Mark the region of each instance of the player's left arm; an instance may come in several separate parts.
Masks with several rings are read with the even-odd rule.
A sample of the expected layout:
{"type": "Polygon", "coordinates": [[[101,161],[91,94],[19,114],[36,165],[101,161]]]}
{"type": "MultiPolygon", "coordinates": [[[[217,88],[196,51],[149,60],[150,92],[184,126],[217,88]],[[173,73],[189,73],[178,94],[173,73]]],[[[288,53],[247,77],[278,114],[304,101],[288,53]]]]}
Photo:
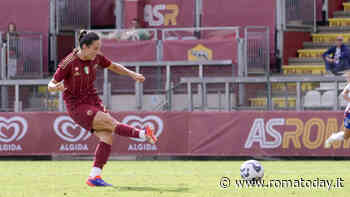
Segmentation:
{"type": "Polygon", "coordinates": [[[98,57],[100,61],[100,65],[104,68],[107,68],[115,73],[122,75],[130,76],[130,77],[139,82],[143,82],[145,79],[145,77],[141,74],[135,72],[126,68],[126,67],[120,64],[112,62],[101,53],[100,53],[98,57]]]}
{"type": "Polygon", "coordinates": [[[142,82],[146,79],[145,78],[142,74],[138,73],[135,72],[131,70],[120,64],[116,63],[112,63],[108,68],[110,70],[118,74],[123,75],[129,76],[135,80],[141,82],[142,82]]]}

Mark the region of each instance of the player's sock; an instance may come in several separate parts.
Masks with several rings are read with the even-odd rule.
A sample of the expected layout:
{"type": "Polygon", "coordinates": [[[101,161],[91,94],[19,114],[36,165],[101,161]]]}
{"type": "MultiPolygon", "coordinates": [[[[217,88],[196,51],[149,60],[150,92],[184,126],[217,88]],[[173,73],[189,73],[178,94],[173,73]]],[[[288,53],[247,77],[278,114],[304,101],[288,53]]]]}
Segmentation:
{"type": "Polygon", "coordinates": [[[341,132],[335,133],[333,135],[333,141],[340,141],[344,140],[344,131],[339,131],[341,132]]]}
{"type": "Polygon", "coordinates": [[[344,131],[341,131],[337,133],[334,133],[326,140],[325,145],[326,148],[329,148],[333,142],[337,141],[341,141],[344,140],[344,131]]]}
{"type": "Polygon", "coordinates": [[[103,167],[107,162],[111,151],[111,145],[101,141],[96,147],[95,156],[93,167],[91,171],[91,172],[90,176],[93,177],[99,176],[101,174],[103,167]]]}
{"type": "Polygon", "coordinates": [[[121,136],[130,137],[145,139],[145,131],[143,130],[138,129],[130,126],[126,124],[119,123],[115,128],[115,133],[121,136]]]}
{"type": "Polygon", "coordinates": [[[340,132],[332,134],[330,138],[330,141],[331,143],[335,141],[339,141],[344,140],[344,131],[340,131],[340,132]]]}
{"type": "Polygon", "coordinates": [[[93,178],[97,176],[101,176],[102,170],[102,169],[97,167],[93,167],[91,170],[90,175],[89,176],[93,178]]]}

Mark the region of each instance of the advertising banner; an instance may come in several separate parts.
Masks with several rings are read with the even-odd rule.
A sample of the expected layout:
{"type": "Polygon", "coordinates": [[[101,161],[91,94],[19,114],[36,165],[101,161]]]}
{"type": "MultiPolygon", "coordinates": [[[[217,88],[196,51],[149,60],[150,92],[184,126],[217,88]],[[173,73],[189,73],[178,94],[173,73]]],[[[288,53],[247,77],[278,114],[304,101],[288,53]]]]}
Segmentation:
{"type": "MultiPolygon", "coordinates": [[[[343,130],[343,113],[330,111],[295,112],[287,111],[273,112],[242,111],[238,112],[147,112],[131,112],[111,113],[117,120],[141,129],[147,126],[153,127],[159,140],[157,144],[152,145],[140,139],[122,137],[115,135],[112,150],[112,155],[191,155],[196,156],[201,155],[224,156],[350,156],[350,140],[333,144],[329,150],[324,148],[324,141],[333,133],[343,130]]],[[[74,123],[66,113],[28,112],[24,113],[0,113],[0,156],[19,155],[93,155],[98,141],[97,137],[74,123]]]]}

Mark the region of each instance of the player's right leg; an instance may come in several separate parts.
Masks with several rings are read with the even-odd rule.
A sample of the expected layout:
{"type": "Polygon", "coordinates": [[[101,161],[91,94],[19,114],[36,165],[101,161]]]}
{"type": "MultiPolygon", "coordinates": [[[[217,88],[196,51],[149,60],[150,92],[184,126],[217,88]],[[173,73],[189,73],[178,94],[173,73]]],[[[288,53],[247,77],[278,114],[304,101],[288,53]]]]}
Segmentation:
{"type": "Polygon", "coordinates": [[[157,139],[153,132],[151,128],[148,127],[147,126],[145,130],[141,130],[131,126],[119,122],[108,113],[105,113],[101,111],[100,111],[98,112],[97,112],[93,122],[93,129],[96,131],[109,131],[118,135],[126,137],[130,137],[139,138],[143,139],[152,144],[156,143],[157,139]]]}
{"type": "Polygon", "coordinates": [[[125,124],[120,123],[116,120],[108,113],[102,112],[103,111],[98,111],[95,116],[93,120],[92,126],[94,133],[100,140],[100,142],[97,147],[95,153],[95,157],[94,164],[89,177],[86,183],[90,186],[112,186],[105,182],[101,177],[103,166],[107,163],[111,150],[113,138],[113,134],[115,133],[122,136],[140,138],[144,139],[153,144],[157,141],[156,137],[154,136],[153,132],[150,128],[146,128],[146,130],[140,130],[125,124]]]}

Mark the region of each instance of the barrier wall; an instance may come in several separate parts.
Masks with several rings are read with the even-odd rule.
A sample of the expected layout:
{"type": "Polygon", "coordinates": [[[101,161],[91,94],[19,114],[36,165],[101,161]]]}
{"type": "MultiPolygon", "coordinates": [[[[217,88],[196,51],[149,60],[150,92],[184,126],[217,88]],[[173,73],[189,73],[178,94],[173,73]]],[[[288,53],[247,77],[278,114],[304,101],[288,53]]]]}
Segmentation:
{"type": "Polygon", "coordinates": [[[144,12],[144,17],[143,19],[146,27],[158,28],[173,27],[193,27],[195,23],[195,0],[165,0],[167,1],[161,0],[143,0],[144,12]]]}
{"type": "MultiPolygon", "coordinates": [[[[115,136],[115,142],[112,149],[112,155],[210,155],[233,156],[350,156],[350,140],[336,144],[330,149],[323,149],[323,143],[330,134],[343,128],[343,112],[282,112],[269,112],[243,111],[241,112],[191,112],[135,113],[136,112],[113,113],[112,115],[122,122],[141,128],[148,125],[154,128],[160,142],[155,145],[151,145],[137,139],[126,138],[115,136]]],[[[0,113],[0,155],[50,155],[54,154],[83,155],[93,155],[98,140],[87,131],[74,124],[70,118],[64,113],[0,113]]]]}
{"type": "Polygon", "coordinates": [[[102,0],[104,1],[98,0],[92,0],[91,3],[91,25],[95,27],[99,27],[108,26],[112,27],[115,26],[116,20],[115,14],[114,14],[116,6],[115,4],[115,0],[102,0]]]}
{"type": "Polygon", "coordinates": [[[268,26],[270,29],[270,41],[271,45],[270,49],[272,54],[274,52],[275,42],[275,31],[274,31],[276,23],[275,17],[276,17],[276,0],[267,0],[263,3],[259,0],[234,0],[236,1],[228,0],[203,0],[203,13],[201,23],[202,27],[225,26],[241,26],[242,30],[241,35],[243,35],[243,30],[245,26],[268,26]]]}
{"type": "Polygon", "coordinates": [[[40,33],[44,36],[42,37],[43,43],[42,47],[43,51],[43,63],[44,67],[42,71],[47,72],[48,68],[48,37],[50,9],[48,0],[30,0],[26,1],[20,0],[1,0],[0,13],[0,31],[6,32],[7,30],[8,23],[12,22],[16,24],[17,30],[19,32],[35,32],[40,33]]]}
{"type": "Polygon", "coordinates": [[[102,46],[101,50],[105,56],[109,58],[114,61],[156,61],[156,57],[157,53],[156,48],[157,43],[155,40],[151,40],[139,42],[131,41],[118,41],[114,40],[102,39],[102,46]]]}
{"type": "Polygon", "coordinates": [[[237,44],[238,46],[237,40],[233,39],[225,39],[221,40],[190,40],[182,41],[184,40],[164,41],[163,43],[164,53],[163,59],[167,61],[185,61],[190,60],[188,61],[205,60],[231,60],[235,63],[237,63],[237,44]]]}

